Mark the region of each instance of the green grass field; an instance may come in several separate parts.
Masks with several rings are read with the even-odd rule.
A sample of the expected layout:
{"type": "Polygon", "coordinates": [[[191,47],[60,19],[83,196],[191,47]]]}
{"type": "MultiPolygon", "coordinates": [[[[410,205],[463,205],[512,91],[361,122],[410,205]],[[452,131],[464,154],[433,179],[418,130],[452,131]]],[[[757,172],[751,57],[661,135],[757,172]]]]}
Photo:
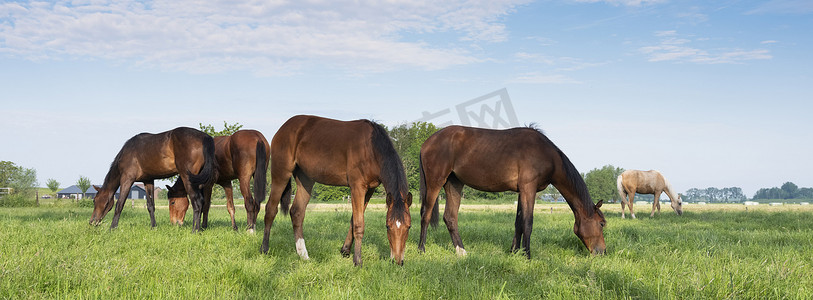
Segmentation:
{"type": "MultiPolygon", "coordinates": [[[[426,254],[417,253],[419,204],[411,208],[414,220],[404,266],[391,264],[381,207],[368,207],[363,253],[364,268],[355,268],[351,260],[338,254],[348,228],[350,214],[344,205],[313,206],[306,218],[305,235],[311,260],[303,261],[296,255],[289,217],[278,217],[271,236],[271,248],[267,256],[259,252],[262,233],[232,232],[224,207],[212,208],[209,230],[193,235],[189,226],[170,227],[166,208],[157,210],[158,227],[150,230],[148,213],[140,206],[125,208],[118,230],[107,230],[113,213],[109,214],[99,228],[87,225],[91,209],[68,205],[31,208],[0,208],[0,298],[273,298],[390,298],[401,299],[474,298],[588,298],[691,299],[695,298],[812,299],[813,291],[813,209],[798,206],[777,208],[758,207],[745,211],[743,206],[687,206],[683,218],[666,209],[659,217],[649,219],[648,208],[637,208],[638,220],[621,219],[617,205],[604,205],[609,224],[605,231],[608,252],[605,256],[591,257],[572,231],[573,216],[564,204],[537,205],[532,240],[532,260],[508,252],[513,234],[513,206],[465,206],[460,215],[461,236],[470,255],[461,258],[454,255],[448,233],[443,224],[429,233],[426,254]]],[[[245,226],[245,211],[238,205],[238,221],[245,226]]]]}

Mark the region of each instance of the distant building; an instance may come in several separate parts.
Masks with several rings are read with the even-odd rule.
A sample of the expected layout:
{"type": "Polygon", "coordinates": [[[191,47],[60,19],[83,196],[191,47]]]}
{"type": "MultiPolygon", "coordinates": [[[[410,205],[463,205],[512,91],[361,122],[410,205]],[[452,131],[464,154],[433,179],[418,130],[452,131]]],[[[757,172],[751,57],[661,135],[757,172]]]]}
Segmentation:
{"type": "MultiPolygon", "coordinates": [[[[81,191],[78,186],[72,184],[72,186],[57,192],[57,198],[67,198],[82,199],[83,195],[81,191]]],[[[131,189],[129,195],[126,199],[146,199],[146,191],[142,184],[134,184],[131,189]]],[[[88,199],[94,199],[98,191],[92,186],[84,193],[88,199]]],[[[118,188],[115,194],[115,198],[118,199],[120,191],[118,188]]]]}

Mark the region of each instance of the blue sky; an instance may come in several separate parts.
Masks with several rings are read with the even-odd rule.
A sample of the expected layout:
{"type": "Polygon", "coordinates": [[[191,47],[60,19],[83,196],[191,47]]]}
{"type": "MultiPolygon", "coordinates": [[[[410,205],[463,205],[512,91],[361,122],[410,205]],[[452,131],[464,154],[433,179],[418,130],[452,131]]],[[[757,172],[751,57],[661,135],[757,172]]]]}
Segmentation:
{"type": "MultiPolygon", "coordinates": [[[[270,139],[281,124],[294,114],[313,114],[345,120],[371,118],[391,126],[416,120],[425,112],[435,113],[505,87],[519,124],[537,123],[583,172],[609,164],[629,169],[659,169],[677,189],[739,186],[750,196],[759,188],[777,186],[788,180],[805,187],[813,186],[813,141],[809,136],[813,80],[813,2],[798,0],[751,1],[587,0],[561,1],[266,1],[262,3],[234,1],[83,1],[48,2],[8,1],[0,3],[0,158],[37,171],[41,186],[50,177],[69,187],[83,174],[99,184],[124,141],[141,132],[160,132],[179,126],[198,127],[198,123],[221,126],[224,121],[259,130],[270,139]]],[[[452,114],[433,122],[462,122],[452,114]]]]}

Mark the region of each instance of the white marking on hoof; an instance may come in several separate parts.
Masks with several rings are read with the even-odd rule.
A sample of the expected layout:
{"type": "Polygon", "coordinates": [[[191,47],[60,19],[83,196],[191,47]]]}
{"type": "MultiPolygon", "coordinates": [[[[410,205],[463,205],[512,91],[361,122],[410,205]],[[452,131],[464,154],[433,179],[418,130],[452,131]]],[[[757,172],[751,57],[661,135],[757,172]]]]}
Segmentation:
{"type": "Polygon", "coordinates": [[[252,228],[253,229],[249,229],[246,231],[250,234],[255,234],[255,230],[252,228]]]}
{"type": "Polygon", "coordinates": [[[635,219],[637,219],[635,215],[633,214],[632,213],[632,218],[635,219]]]}
{"type": "Polygon", "coordinates": [[[467,254],[466,250],[458,246],[456,246],[455,249],[456,254],[459,256],[466,256],[467,254]]]}
{"type": "Polygon", "coordinates": [[[396,228],[400,228],[401,226],[400,220],[399,222],[397,219],[395,223],[396,227],[396,228]]]}
{"type": "Polygon", "coordinates": [[[296,250],[298,255],[304,260],[309,260],[309,258],[304,239],[301,238],[296,241],[296,250]]]}

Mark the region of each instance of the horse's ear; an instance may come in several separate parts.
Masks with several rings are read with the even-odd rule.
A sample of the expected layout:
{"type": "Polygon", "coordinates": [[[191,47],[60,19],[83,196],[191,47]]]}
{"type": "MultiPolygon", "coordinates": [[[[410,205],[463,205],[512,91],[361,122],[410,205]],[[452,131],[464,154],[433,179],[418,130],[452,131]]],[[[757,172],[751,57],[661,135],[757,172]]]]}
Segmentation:
{"type": "Polygon", "coordinates": [[[407,206],[410,207],[412,204],[412,196],[411,192],[408,192],[407,196],[406,201],[407,206]]]}
{"type": "Polygon", "coordinates": [[[388,206],[393,202],[392,195],[390,192],[387,192],[386,197],[386,203],[388,206]]]}
{"type": "Polygon", "coordinates": [[[601,200],[597,203],[596,202],[595,208],[598,209],[602,206],[603,202],[603,199],[601,200]]]}
{"type": "Polygon", "coordinates": [[[169,185],[165,185],[165,187],[168,189],[166,190],[171,190],[171,187],[169,185]]]}

